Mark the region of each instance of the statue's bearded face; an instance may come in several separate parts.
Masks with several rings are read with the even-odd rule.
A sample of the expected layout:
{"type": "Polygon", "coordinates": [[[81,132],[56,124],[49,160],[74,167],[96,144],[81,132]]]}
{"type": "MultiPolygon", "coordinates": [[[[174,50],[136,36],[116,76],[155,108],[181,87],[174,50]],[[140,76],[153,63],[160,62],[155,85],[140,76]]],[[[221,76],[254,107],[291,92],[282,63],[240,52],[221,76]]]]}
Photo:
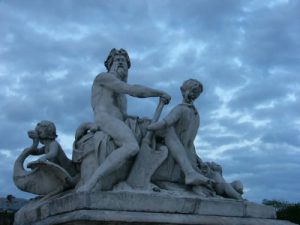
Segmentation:
{"type": "Polygon", "coordinates": [[[121,55],[116,55],[113,59],[113,61],[110,70],[112,72],[116,72],[119,78],[124,81],[127,80],[128,68],[127,62],[125,56],[121,55]]]}

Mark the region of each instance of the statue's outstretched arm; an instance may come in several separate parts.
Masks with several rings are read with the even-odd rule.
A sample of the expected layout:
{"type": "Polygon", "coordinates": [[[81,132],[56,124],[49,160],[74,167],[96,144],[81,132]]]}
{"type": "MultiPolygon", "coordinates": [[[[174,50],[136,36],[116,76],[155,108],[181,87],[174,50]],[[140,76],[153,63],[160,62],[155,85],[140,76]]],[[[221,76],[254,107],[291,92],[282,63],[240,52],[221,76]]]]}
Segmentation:
{"type": "Polygon", "coordinates": [[[45,154],[45,148],[43,145],[43,147],[32,149],[33,150],[29,153],[32,155],[40,155],[45,154]]]}
{"type": "Polygon", "coordinates": [[[106,73],[97,76],[94,82],[94,84],[103,86],[113,90],[115,92],[123,94],[127,94],[134,97],[144,98],[149,97],[160,97],[164,98],[166,103],[170,102],[171,97],[166,93],[162,91],[144,86],[140,85],[132,85],[128,84],[125,82],[121,81],[113,76],[106,73]]]}

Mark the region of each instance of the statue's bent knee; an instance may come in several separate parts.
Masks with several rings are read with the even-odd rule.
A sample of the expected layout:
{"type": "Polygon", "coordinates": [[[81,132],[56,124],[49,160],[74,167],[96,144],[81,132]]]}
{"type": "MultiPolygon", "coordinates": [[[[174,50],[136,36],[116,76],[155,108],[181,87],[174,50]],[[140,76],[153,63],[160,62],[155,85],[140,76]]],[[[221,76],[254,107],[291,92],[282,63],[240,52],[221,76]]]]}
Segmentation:
{"type": "Polygon", "coordinates": [[[136,155],[139,151],[139,147],[138,143],[128,143],[130,144],[126,144],[125,146],[127,149],[128,154],[129,152],[129,157],[132,157],[136,155]]]}

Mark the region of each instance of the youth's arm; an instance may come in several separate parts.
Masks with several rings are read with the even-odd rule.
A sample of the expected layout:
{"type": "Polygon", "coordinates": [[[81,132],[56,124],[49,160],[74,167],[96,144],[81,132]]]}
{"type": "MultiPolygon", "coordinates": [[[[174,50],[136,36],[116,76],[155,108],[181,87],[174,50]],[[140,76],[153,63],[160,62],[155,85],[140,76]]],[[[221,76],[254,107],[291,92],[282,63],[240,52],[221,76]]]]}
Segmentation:
{"type": "Polygon", "coordinates": [[[52,161],[52,159],[53,159],[57,157],[58,157],[59,148],[60,148],[59,144],[55,141],[52,141],[49,146],[48,152],[38,160],[47,160],[52,161]]]}
{"type": "Polygon", "coordinates": [[[30,152],[31,155],[40,155],[45,154],[45,147],[44,146],[39,148],[34,148],[33,151],[30,152]]]}
{"type": "Polygon", "coordinates": [[[29,148],[31,149],[30,152],[31,155],[41,155],[45,153],[45,148],[44,146],[40,148],[38,148],[39,141],[38,136],[35,130],[30,130],[29,132],[28,130],[28,134],[27,132],[29,138],[32,139],[33,142],[31,147],[29,148]]]}
{"type": "Polygon", "coordinates": [[[162,129],[167,128],[172,126],[180,119],[182,111],[182,107],[181,109],[180,105],[177,105],[176,107],[172,109],[170,113],[163,119],[162,120],[155,123],[150,124],[147,129],[153,131],[162,129]]]}

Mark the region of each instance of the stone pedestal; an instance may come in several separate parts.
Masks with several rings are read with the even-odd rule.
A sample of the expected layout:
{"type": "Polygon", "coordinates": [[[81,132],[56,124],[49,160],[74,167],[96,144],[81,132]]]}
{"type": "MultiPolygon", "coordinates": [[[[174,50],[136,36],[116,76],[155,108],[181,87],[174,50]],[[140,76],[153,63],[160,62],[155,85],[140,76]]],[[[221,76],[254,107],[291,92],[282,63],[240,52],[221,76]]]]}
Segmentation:
{"type": "Polygon", "coordinates": [[[118,225],[141,224],[149,225],[170,224],[186,224],[209,225],[292,225],[292,223],[285,221],[280,221],[275,219],[275,209],[271,207],[245,201],[239,201],[227,199],[213,198],[203,198],[188,196],[178,196],[166,193],[136,193],[122,191],[118,192],[78,193],[72,192],[68,194],[45,201],[34,200],[17,212],[15,216],[15,225],[101,225],[118,225]]]}

